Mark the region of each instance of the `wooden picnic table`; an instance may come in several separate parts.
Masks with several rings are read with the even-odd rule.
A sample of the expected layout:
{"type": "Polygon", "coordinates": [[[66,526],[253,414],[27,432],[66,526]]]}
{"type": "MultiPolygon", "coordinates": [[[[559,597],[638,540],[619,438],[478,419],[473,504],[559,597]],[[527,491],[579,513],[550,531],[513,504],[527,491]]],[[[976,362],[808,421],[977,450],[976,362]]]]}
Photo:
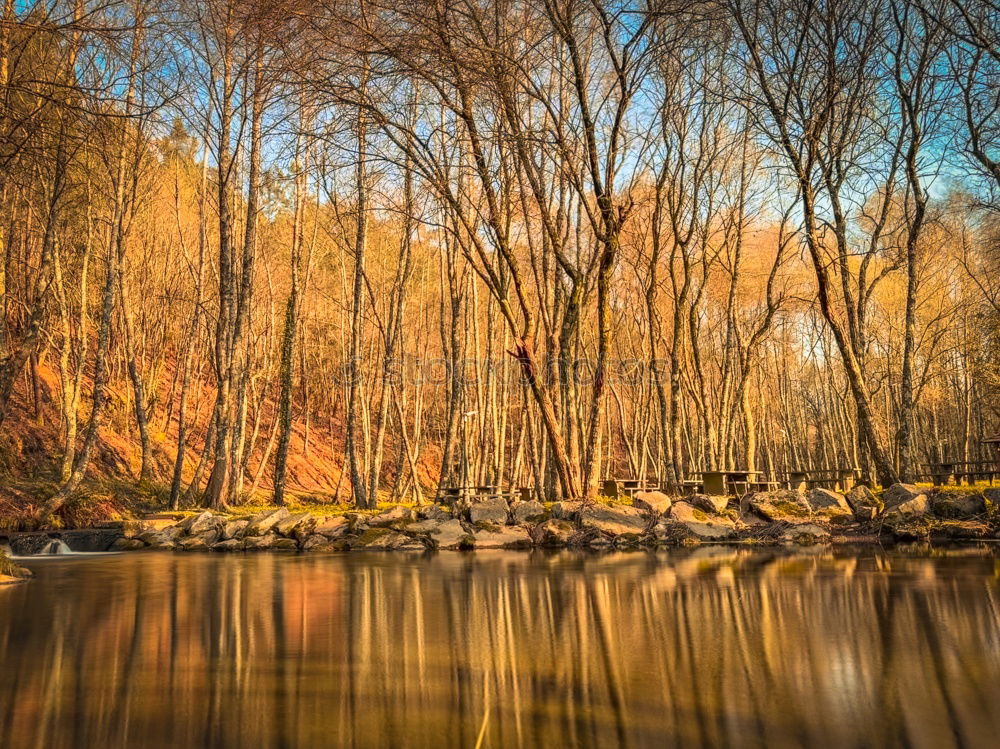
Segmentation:
{"type": "Polygon", "coordinates": [[[857,480],[857,470],[853,468],[839,468],[835,469],[798,469],[786,472],[788,488],[794,490],[804,490],[817,487],[834,489],[841,492],[846,492],[853,488],[857,480]]]}
{"type": "Polygon", "coordinates": [[[702,488],[705,494],[721,496],[747,494],[753,486],[753,489],[764,483],[755,477],[763,476],[763,471],[753,471],[741,469],[729,469],[725,470],[699,472],[702,477],[702,488]]]}
{"type": "Polygon", "coordinates": [[[946,484],[952,480],[958,485],[964,481],[971,484],[980,479],[988,480],[991,485],[1000,474],[1000,462],[992,460],[984,461],[945,461],[920,464],[924,467],[929,469],[928,475],[936,486],[946,484]]]}

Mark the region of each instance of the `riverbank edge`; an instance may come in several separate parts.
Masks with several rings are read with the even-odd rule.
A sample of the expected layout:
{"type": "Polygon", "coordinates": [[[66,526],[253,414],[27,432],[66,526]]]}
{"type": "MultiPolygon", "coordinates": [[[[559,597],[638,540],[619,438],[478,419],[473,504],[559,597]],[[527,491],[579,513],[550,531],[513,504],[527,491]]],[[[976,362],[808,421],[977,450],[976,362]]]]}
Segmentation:
{"type": "Polygon", "coordinates": [[[135,551],[140,550],[241,552],[260,551],[399,551],[562,548],[618,550],[720,544],[750,546],[810,545],[824,544],[873,545],[902,542],[994,542],[1000,539],[1000,488],[935,490],[899,483],[877,496],[863,487],[841,494],[827,490],[766,492],[740,498],[700,495],[672,498],[658,492],[637,493],[629,502],[512,502],[495,499],[452,507],[396,505],[375,513],[349,512],[324,517],[310,512],[293,513],[286,508],[269,509],[252,516],[207,511],[150,516],[89,529],[7,534],[7,541],[19,557],[37,553],[54,538],[62,539],[72,551],[135,551]]]}

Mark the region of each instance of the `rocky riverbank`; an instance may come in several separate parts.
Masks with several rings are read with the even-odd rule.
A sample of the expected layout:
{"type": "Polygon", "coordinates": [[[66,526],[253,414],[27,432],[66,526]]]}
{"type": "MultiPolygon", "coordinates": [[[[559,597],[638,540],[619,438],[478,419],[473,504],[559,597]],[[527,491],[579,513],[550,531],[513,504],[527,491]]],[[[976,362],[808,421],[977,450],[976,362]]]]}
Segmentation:
{"type": "Polygon", "coordinates": [[[898,483],[879,496],[860,486],[845,495],[823,489],[758,493],[741,499],[700,495],[674,499],[656,491],[637,494],[630,505],[600,502],[558,502],[546,505],[536,501],[507,503],[504,499],[492,499],[462,507],[449,508],[438,505],[419,507],[396,506],[374,514],[350,512],[329,517],[279,508],[249,518],[203,512],[183,518],[127,521],[112,550],[250,551],[271,550],[302,551],[478,549],[550,547],[619,548],[688,545],[704,543],[799,544],[901,540],[954,541],[996,539],[1000,534],[1000,487],[981,491],[932,490],[898,483]]]}
{"type": "Polygon", "coordinates": [[[4,551],[0,551],[0,586],[22,582],[29,579],[33,576],[30,570],[19,566],[12,561],[4,551]]]}

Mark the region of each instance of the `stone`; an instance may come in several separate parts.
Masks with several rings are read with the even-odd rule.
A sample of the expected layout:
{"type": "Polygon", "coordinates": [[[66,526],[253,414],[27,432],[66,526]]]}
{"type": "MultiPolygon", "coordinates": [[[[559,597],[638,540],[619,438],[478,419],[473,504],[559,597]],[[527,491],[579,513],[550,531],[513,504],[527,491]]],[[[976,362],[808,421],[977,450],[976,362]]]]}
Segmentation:
{"type": "Polygon", "coordinates": [[[263,550],[270,549],[278,537],[271,532],[261,536],[245,536],[243,540],[245,550],[250,551],[263,550]]]}
{"type": "Polygon", "coordinates": [[[445,520],[450,519],[454,516],[450,508],[440,504],[436,503],[417,509],[416,513],[419,519],[428,519],[445,520]]]}
{"type": "Polygon", "coordinates": [[[917,486],[909,484],[898,483],[892,485],[883,492],[882,500],[887,511],[891,510],[902,504],[910,501],[920,496],[924,495],[924,491],[917,486]]]}
{"type": "Polygon", "coordinates": [[[322,535],[330,539],[335,539],[340,537],[348,532],[350,525],[348,518],[342,515],[340,516],[334,516],[325,518],[317,523],[315,527],[312,529],[313,533],[322,535]]]}
{"type": "Polygon", "coordinates": [[[701,540],[724,540],[733,537],[736,531],[735,524],[730,518],[709,514],[687,502],[676,502],[671,509],[668,522],[665,529],[659,531],[668,537],[693,538],[701,540]]]}
{"type": "Polygon", "coordinates": [[[983,494],[975,493],[964,494],[953,492],[940,492],[933,497],[932,506],[934,514],[941,518],[954,519],[968,519],[986,513],[986,499],[983,494]]]}
{"type": "Polygon", "coordinates": [[[143,520],[128,520],[123,522],[122,527],[122,535],[127,539],[138,538],[141,534],[154,529],[143,520]]]}
{"type": "Polygon", "coordinates": [[[990,488],[983,491],[985,499],[994,505],[1000,505],[1000,488],[990,488]]]}
{"type": "Polygon", "coordinates": [[[180,527],[191,536],[198,536],[206,532],[213,530],[219,526],[220,520],[209,511],[205,511],[190,517],[181,522],[180,527]]]}
{"type": "Polygon", "coordinates": [[[522,525],[530,522],[534,522],[543,519],[545,514],[545,509],[541,502],[535,500],[515,502],[511,508],[511,516],[514,523],[518,525],[522,525]]]}
{"type": "Polygon", "coordinates": [[[546,546],[555,546],[560,547],[566,545],[576,532],[576,528],[569,521],[561,519],[551,518],[538,525],[534,530],[533,537],[539,545],[546,546]]]}
{"type": "Polygon", "coordinates": [[[907,498],[902,499],[898,503],[892,504],[886,501],[886,518],[892,518],[922,516],[928,513],[930,509],[930,502],[925,494],[920,494],[907,498]]]}
{"type": "Polygon", "coordinates": [[[216,539],[210,534],[203,534],[196,536],[189,536],[181,540],[178,545],[178,548],[185,551],[196,551],[207,550],[214,544],[216,539]]]}
{"type": "Polygon", "coordinates": [[[140,539],[150,548],[156,550],[170,550],[176,548],[177,544],[177,536],[169,531],[175,530],[180,533],[180,529],[174,528],[161,531],[148,531],[141,534],[140,539]]]}
{"type": "Polygon", "coordinates": [[[235,551],[240,551],[244,550],[245,546],[244,540],[236,538],[229,538],[217,542],[211,546],[211,550],[216,551],[228,552],[235,551]]]}
{"type": "Polygon", "coordinates": [[[774,522],[779,521],[798,523],[807,522],[812,514],[810,507],[800,493],[790,490],[779,490],[768,492],[762,492],[752,495],[748,501],[749,507],[767,520],[774,522]]]}
{"type": "Polygon", "coordinates": [[[249,524],[249,520],[243,519],[227,521],[223,526],[221,535],[223,540],[229,540],[241,538],[249,524]]]}
{"type": "Polygon", "coordinates": [[[111,548],[112,551],[132,551],[146,548],[147,544],[138,538],[121,537],[115,541],[111,548]]]}
{"type": "Polygon", "coordinates": [[[992,530],[988,524],[970,520],[945,520],[935,524],[930,530],[930,537],[932,541],[975,540],[984,539],[990,537],[992,530]]]}
{"type": "Polygon", "coordinates": [[[297,540],[291,538],[277,537],[274,540],[270,548],[274,550],[297,551],[299,547],[297,540]]]}
{"type": "Polygon", "coordinates": [[[412,519],[412,514],[409,508],[399,505],[397,505],[381,513],[372,517],[368,520],[368,524],[373,527],[382,527],[410,520],[412,519]]]}
{"type": "Polygon", "coordinates": [[[806,495],[806,503],[814,513],[820,514],[830,518],[848,518],[853,515],[853,511],[845,496],[837,492],[822,488],[814,488],[806,495]]]}
{"type": "Polygon", "coordinates": [[[527,548],[532,546],[532,541],[528,530],[521,526],[501,526],[495,530],[483,529],[475,532],[475,547],[479,549],[502,548],[527,548]]]}
{"type": "Polygon", "coordinates": [[[650,520],[646,512],[634,507],[616,505],[588,504],[580,510],[580,522],[582,529],[592,528],[611,536],[617,536],[625,534],[639,535],[645,532],[650,525],[650,520]]]}
{"type": "Polygon", "coordinates": [[[727,509],[729,500],[727,496],[717,495],[695,494],[686,500],[694,507],[708,513],[721,514],[727,509]]]}
{"type": "Polygon", "coordinates": [[[502,497],[488,497],[473,503],[469,509],[469,516],[472,523],[491,523],[500,525],[504,525],[507,521],[509,512],[509,507],[507,501],[502,497]]]}
{"type": "Polygon", "coordinates": [[[429,540],[433,548],[446,549],[471,548],[474,543],[474,537],[463,525],[460,520],[453,518],[449,520],[427,520],[412,524],[406,527],[407,532],[420,534],[429,540]]]}
{"type": "Polygon", "coordinates": [[[244,537],[259,537],[268,534],[278,522],[288,517],[290,513],[286,507],[282,507],[275,510],[269,510],[253,517],[248,524],[244,531],[244,537]]]}
{"type": "Polygon", "coordinates": [[[635,493],[632,499],[632,506],[651,514],[656,515],[662,515],[671,509],[672,500],[664,493],[657,491],[644,491],[635,493]]]}
{"type": "Polygon", "coordinates": [[[787,539],[803,545],[807,545],[822,542],[829,541],[831,537],[829,530],[823,526],[813,523],[803,523],[791,527],[784,537],[787,539]]]}
{"type": "Polygon", "coordinates": [[[551,516],[557,519],[572,520],[577,518],[584,504],[579,501],[561,501],[553,503],[551,510],[551,516]]]}
{"type": "Polygon", "coordinates": [[[332,551],[336,548],[330,538],[321,534],[314,533],[306,538],[302,543],[302,551],[332,551]]]}
{"type": "Polygon", "coordinates": [[[423,550],[423,544],[404,533],[384,527],[374,527],[367,530],[359,537],[352,542],[351,548],[362,550],[423,550]]]}
{"type": "Polygon", "coordinates": [[[292,537],[299,528],[310,528],[316,526],[316,519],[308,512],[300,512],[302,513],[291,514],[275,523],[272,530],[281,536],[292,537]]]}
{"type": "Polygon", "coordinates": [[[883,509],[883,504],[868,487],[861,485],[856,485],[844,496],[852,510],[856,519],[863,522],[872,521],[880,514],[883,509]]]}

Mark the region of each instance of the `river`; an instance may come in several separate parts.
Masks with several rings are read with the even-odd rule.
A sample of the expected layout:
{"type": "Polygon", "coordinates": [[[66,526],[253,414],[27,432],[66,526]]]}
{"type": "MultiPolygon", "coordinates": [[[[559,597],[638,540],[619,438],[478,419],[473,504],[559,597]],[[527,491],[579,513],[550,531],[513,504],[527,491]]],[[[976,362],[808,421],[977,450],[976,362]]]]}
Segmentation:
{"type": "Polygon", "coordinates": [[[761,551],[722,548],[613,554],[498,552],[421,554],[245,555],[146,553],[27,561],[37,578],[26,584],[0,588],[0,747],[43,749],[98,747],[475,747],[497,747],[828,746],[995,747],[1000,736],[1000,556],[987,548],[934,552],[828,549],[761,551]]]}

